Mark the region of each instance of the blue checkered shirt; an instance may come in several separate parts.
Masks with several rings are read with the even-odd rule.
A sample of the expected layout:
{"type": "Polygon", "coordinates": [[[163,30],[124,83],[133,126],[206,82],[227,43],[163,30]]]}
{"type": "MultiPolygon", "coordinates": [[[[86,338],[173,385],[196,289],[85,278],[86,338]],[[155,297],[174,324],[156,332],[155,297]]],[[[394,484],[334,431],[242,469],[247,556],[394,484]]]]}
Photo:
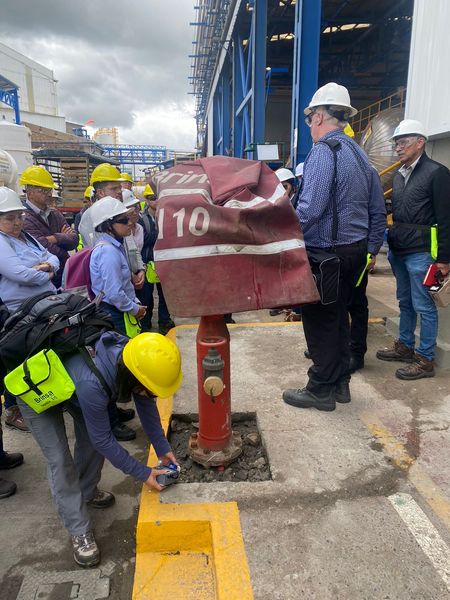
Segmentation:
{"type": "Polygon", "coordinates": [[[331,188],[334,172],[333,152],[322,140],[334,139],[341,142],[341,146],[337,151],[337,189],[336,196],[338,219],[337,245],[348,245],[364,239],[368,239],[368,253],[377,254],[382,243],[386,224],[386,214],[382,187],[377,173],[371,166],[364,151],[339,128],[324,135],[312,148],[305,160],[303,180],[296,211],[302,226],[306,246],[327,248],[332,246],[332,217],[331,188]]]}

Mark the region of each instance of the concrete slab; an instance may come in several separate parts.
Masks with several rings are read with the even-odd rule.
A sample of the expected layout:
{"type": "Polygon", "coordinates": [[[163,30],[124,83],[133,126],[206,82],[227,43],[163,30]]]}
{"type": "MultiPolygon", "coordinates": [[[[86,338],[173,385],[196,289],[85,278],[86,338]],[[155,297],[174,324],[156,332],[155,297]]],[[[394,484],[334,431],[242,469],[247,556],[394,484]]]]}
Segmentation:
{"type": "MultiPolygon", "coordinates": [[[[406,383],[394,378],[396,365],[375,360],[375,350],[392,342],[383,324],[370,325],[365,369],[351,378],[352,402],[328,414],[285,406],[280,397],[284,388],[304,385],[309,362],[302,356],[305,345],[301,323],[282,324],[282,316],[271,318],[267,311],[234,315],[238,325],[230,327],[232,348],[232,410],[256,412],[273,473],[273,481],[184,485],[172,486],[161,496],[164,504],[237,501],[256,600],[336,599],[444,600],[450,596],[446,583],[414,533],[389,500],[394,495],[408,494],[430,522],[446,548],[450,548],[450,398],[449,371],[438,368],[436,378],[406,383]]],[[[75,569],[67,537],[57,519],[49,493],[43,459],[31,436],[5,430],[5,449],[25,453],[25,465],[0,476],[17,481],[18,494],[1,502],[0,590],[2,598],[16,600],[30,568],[42,586],[43,598],[53,593],[49,585],[57,585],[58,600],[75,593],[70,575],[75,569]],[[46,581],[59,572],[61,579],[46,581]]],[[[96,534],[102,550],[102,562],[94,577],[110,581],[110,599],[131,599],[135,553],[135,524],[141,486],[106,464],[101,486],[116,493],[117,503],[111,510],[94,512],[96,534]]],[[[178,328],[177,337],[183,355],[184,383],[175,400],[175,413],[197,412],[195,348],[195,328],[178,328]]],[[[396,315],[395,284],[386,265],[379,261],[376,272],[369,280],[369,302],[372,318],[396,315]]],[[[145,460],[148,450],[140,428],[137,441],[125,444],[137,456],[145,460]]]]}

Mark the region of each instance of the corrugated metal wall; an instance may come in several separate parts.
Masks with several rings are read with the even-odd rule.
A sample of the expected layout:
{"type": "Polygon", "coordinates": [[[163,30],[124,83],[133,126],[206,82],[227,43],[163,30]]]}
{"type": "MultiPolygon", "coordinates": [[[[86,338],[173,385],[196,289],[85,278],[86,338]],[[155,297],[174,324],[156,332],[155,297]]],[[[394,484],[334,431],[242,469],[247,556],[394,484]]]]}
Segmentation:
{"type": "Polygon", "coordinates": [[[408,81],[406,107],[405,114],[407,118],[414,118],[423,122],[430,136],[445,135],[450,135],[450,79],[449,74],[450,52],[450,0],[415,0],[408,81]]]}

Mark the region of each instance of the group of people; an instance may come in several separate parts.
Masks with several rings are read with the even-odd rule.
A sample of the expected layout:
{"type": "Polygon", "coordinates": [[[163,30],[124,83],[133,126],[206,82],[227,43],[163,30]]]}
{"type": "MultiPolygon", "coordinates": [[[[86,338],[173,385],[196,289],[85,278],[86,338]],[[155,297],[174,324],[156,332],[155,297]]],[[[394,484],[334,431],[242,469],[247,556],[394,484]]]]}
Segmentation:
{"type": "MultiPolygon", "coordinates": [[[[349,93],[345,87],[332,82],[318,89],[304,111],[306,123],[310,127],[313,146],[304,163],[302,184],[297,194],[296,210],[303,232],[307,251],[324,251],[338,256],[340,269],[338,301],[327,304],[318,303],[302,306],[302,321],[310,358],[313,363],[308,372],[308,379],[304,388],[284,390],[283,401],[295,407],[333,411],[338,403],[351,402],[349,381],[351,373],[364,366],[367,333],[368,311],[365,291],[368,267],[374,265],[385,234],[386,214],[383,193],[379,178],[363,150],[344,132],[349,120],[357,111],[351,104],[349,93]],[[353,316],[350,328],[349,313],[353,316]]],[[[449,207],[450,173],[448,168],[429,158],[424,151],[427,137],[423,124],[416,120],[404,119],[395,130],[392,141],[402,166],[394,177],[392,198],[393,224],[388,231],[389,259],[396,280],[400,314],[399,338],[392,347],[378,351],[376,355],[380,360],[410,363],[396,371],[395,375],[404,381],[434,376],[434,357],[438,328],[437,309],[423,281],[430,265],[434,263],[441,276],[445,277],[450,271],[450,214],[449,207]],[[420,320],[419,342],[416,346],[415,333],[418,316],[420,320]]]]}
{"type": "MultiPolygon", "coordinates": [[[[91,255],[90,267],[92,288],[95,294],[104,293],[103,307],[111,314],[114,330],[105,332],[89,350],[97,371],[91,369],[77,352],[64,359],[64,365],[75,386],[76,392],[71,399],[38,414],[21,399],[5,394],[11,403],[7,411],[15,410],[20,416],[20,425],[30,431],[43,452],[47,463],[50,488],[60,517],[71,537],[75,562],[83,566],[93,566],[100,561],[100,552],[95,540],[88,508],[107,508],[114,503],[114,495],[98,488],[105,457],[117,468],[158,490],[163,489],[156,480],[157,472],[134,459],[116,440],[121,439],[117,424],[135,417],[135,410],[118,408],[117,402],[128,402],[133,399],[144,430],[158,455],[162,466],[177,462],[160,424],[155,396],[166,397],[174,393],[181,383],[181,359],[177,346],[161,333],[143,332],[130,339],[125,333],[123,314],[129,312],[139,320],[146,314],[146,308],[137,297],[136,288],[143,289],[145,274],[133,273],[124,245],[124,239],[131,235],[140,218],[135,199],[129,204],[118,199],[122,195],[120,174],[116,169],[107,185],[96,186],[97,181],[91,182],[99,198],[92,206],[92,219],[98,239],[91,255]],[[67,411],[74,420],[75,446],[73,458],[70,451],[65,428],[63,410],[67,411]],[[105,188],[115,193],[115,198],[105,194],[105,188]]],[[[56,292],[63,279],[63,267],[69,258],[68,250],[74,250],[78,243],[78,235],[66,222],[59,212],[48,207],[54,185],[50,174],[41,167],[29,167],[21,176],[20,182],[25,188],[25,202],[11,189],[0,186],[0,249],[4,259],[0,267],[0,294],[4,309],[13,314],[26,299],[44,292],[56,292]]],[[[0,469],[10,469],[20,466],[24,460],[22,453],[5,452],[0,428],[0,469]]],[[[16,486],[12,481],[0,479],[0,499],[15,494],[16,486]]],[[[137,248],[130,244],[129,251],[137,248]]]]}
{"type": "MultiPolygon", "coordinates": [[[[142,424],[163,466],[177,462],[161,427],[155,396],[166,397],[176,392],[182,380],[179,350],[164,334],[173,326],[153,264],[153,248],[157,235],[155,211],[157,201],[150,186],[143,191],[147,201],[143,212],[133,192],[131,179],[106,162],[94,169],[86,195],[86,205],[76,220],[76,230],[71,229],[59,212],[49,207],[54,182],[43,167],[30,167],[20,177],[26,196],[24,203],[9,188],[0,188],[0,297],[11,313],[26,299],[43,291],[55,292],[62,282],[64,266],[71,251],[79,247],[79,232],[84,243],[93,247],[89,265],[92,294],[103,293],[102,306],[109,314],[115,329],[102,334],[90,351],[97,368],[113,393],[111,398],[100,380],[77,352],[62,361],[76,387],[76,394],[64,404],[75,425],[76,444],[73,458],[70,452],[65,431],[62,404],[37,415],[23,400],[6,395],[7,420],[16,415],[16,427],[31,431],[47,460],[50,486],[61,519],[71,537],[75,561],[85,567],[99,563],[100,553],[94,537],[89,508],[106,508],[114,503],[114,495],[98,488],[104,459],[155,489],[161,489],[154,470],[136,460],[116,441],[131,439],[123,423],[136,415],[133,409],[119,409],[117,403],[133,399],[142,424]],[[159,292],[158,320],[160,333],[150,333],[154,284],[159,292]],[[143,324],[146,332],[135,335],[129,332],[135,322],[143,324]]],[[[304,305],[300,311],[311,363],[305,387],[283,391],[283,402],[295,407],[332,411],[338,403],[350,403],[350,373],[363,366],[368,314],[365,290],[368,266],[373,265],[384,238],[387,221],[381,181],[364,152],[344,131],[355,112],[347,88],[330,82],[318,90],[304,111],[314,146],[296,173],[283,168],[276,173],[292,201],[303,232],[307,252],[322,251],[339,258],[339,290],[335,302],[304,305]],[[352,334],[348,314],[352,316],[352,334]]],[[[448,208],[450,174],[447,168],[428,158],[424,151],[427,135],[420,121],[403,120],[394,132],[393,143],[402,165],[393,182],[393,224],[389,231],[389,258],[397,283],[397,295],[400,307],[400,334],[393,347],[377,352],[378,359],[409,363],[395,372],[398,378],[409,380],[432,376],[437,333],[437,310],[421,280],[432,262],[444,277],[450,270],[450,212],[448,208]],[[415,344],[416,317],[420,316],[419,344],[415,344]],[[439,231],[434,246],[430,246],[431,229],[439,231]]],[[[21,453],[5,453],[0,436],[0,469],[16,468],[24,461],[21,453]]],[[[0,497],[7,497],[16,491],[13,483],[0,479],[0,497]]]]}

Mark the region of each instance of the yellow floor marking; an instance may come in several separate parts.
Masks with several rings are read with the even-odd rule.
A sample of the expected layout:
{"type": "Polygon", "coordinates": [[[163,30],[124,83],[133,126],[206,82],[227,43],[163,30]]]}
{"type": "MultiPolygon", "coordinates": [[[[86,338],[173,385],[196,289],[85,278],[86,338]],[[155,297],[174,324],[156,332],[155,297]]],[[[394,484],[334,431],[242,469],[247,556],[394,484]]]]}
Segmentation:
{"type": "MultiPolygon", "coordinates": [[[[136,565],[132,600],[222,600],[254,600],[244,543],[240,526],[239,511],[236,502],[193,504],[161,504],[159,492],[152,491],[143,485],[136,534],[136,565]]],[[[173,398],[158,399],[158,406],[163,427],[167,432],[172,412],[173,398]]],[[[148,460],[149,466],[156,465],[157,458],[152,447],[148,460]]],[[[174,341],[176,333],[173,328],[167,335],[174,341]]]]}
{"type": "MultiPolygon", "coordinates": [[[[227,324],[227,327],[235,328],[238,327],[270,327],[297,326],[301,324],[301,321],[288,322],[284,321],[277,321],[275,322],[253,322],[243,323],[227,324]]],[[[385,318],[379,317],[373,317],[368,319],[369,324],[385,324],[385,318]]],[[[176,325],[175,329],[197,329],[199,324],[179,324],[181,325],[176,325]]]]}
{"type": "Polygon", "coordinates": [[[435,513],[450,531],[450,501],[434,481],[417,463],[414,458],[410,456],[406,449],[384,425],[380,419],[376,414],[369,412],[365,412],[360,415],[362,420],[371,433],[377,440],[382,445],[384,453],[389,457],[396,466],[403,470],[407,471],[409,480],[426,501],[435,513]]]}

